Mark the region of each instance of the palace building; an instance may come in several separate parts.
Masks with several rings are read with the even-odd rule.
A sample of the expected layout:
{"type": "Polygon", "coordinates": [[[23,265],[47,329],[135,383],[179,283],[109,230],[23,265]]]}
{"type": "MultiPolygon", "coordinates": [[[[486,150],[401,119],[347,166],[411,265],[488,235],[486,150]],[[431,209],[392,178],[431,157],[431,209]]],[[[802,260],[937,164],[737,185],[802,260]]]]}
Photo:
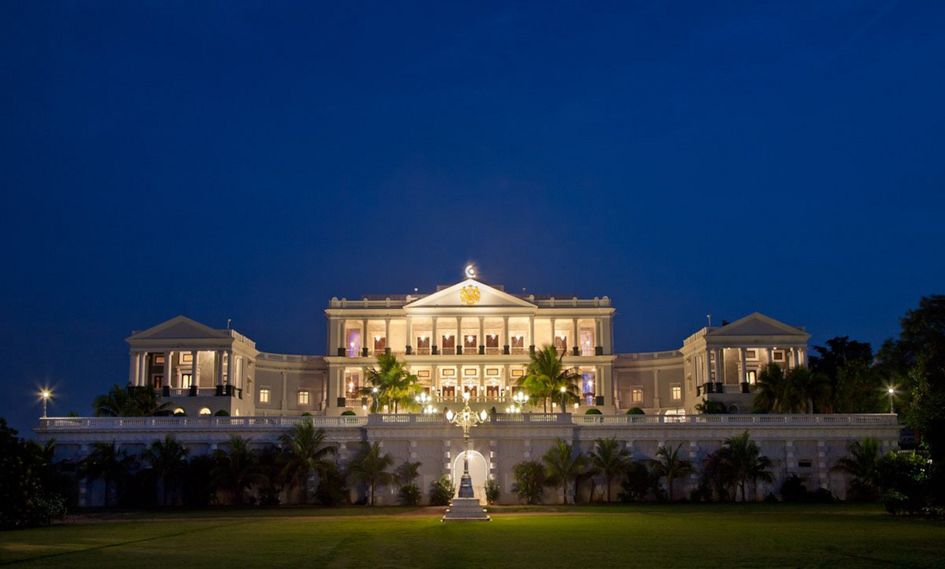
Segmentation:
{"type": "MultiPolygon", "coordinates": [[[[809,333],[756,312],[733,322],[699,329],[671,350],[647,353],[614,353],[613,322],[616,312],[608,296],[585,298],[511,294],[499,286],[469,278],[431,293],[330,299],[327,309],[327,345],[323,354],[284,354],[260,350],[252,339],[234,330],[213,328],[181,315],[130,336],[129,385],[154,387],[175,415],[162,417],[43,417],[36,430],[41,440],[56,439],[59,457],[77,460],[88,453],[93,443],[113,441],[129,452],[139,452],[156,440],[172,434],[194,454],[212,452],[238,434],[259,447],[279,444],[279,436],[303,420],[326,430],[326,441],[336,446],[338,463],[348,463],[364,442],[377,442],[399,463],[405,460],[421,462],[419,485],[424,489],[444,475],[457,482],[467,459],[476,496],[482,498],[486,479],[498,482],[503,502],[515,502],[513,468],[522,460],[538,460],[557,438],[571,442],[581,453],[591,450],[596,439],[615,437],[636,460],[653,458],[660,447],[670,444],[696,465],[727,438],[749,431],[773,464],[775,482],[755,489],[754,500],[778,488],[786,477],[797,474],[809,488],[824,487],[843,497],[846,476],[832,468],[854,440],[872,437],[886,450],[897,447],[899,431],[895,415],[751,415],[754,386],[763,368],[772,362],[786,369],[806,365],[809,333]],[[524,374],[532,351],[553,345],[563,356],[563,365],[578,372],[580,400],[545,411],[539,406],[514,406],[522,401],[516,384],[524,374]],[[395,355],[422,384],[424,412],[369,412],[372,402],[364,396],[367,373],[386,352],[395,355]],[[488,420],[473,429],[468,450],[459,429],[446,420],[446,410],[456,411],[464,405],[465,394],[476,411],[487,411],[488,420]],[[726,414],[700,414],[702,404],[716,401],[726,414]]],[[[102,504],[102,485],[82,485],[80,502],[85,505],[102,504]]],[[[390,487],[377,497],[380,503],[397,503],[396,488],[390,487]]],[[[699,482],[695,470],[678,488],[692,491],[699,482]]]]}
{"type": "Polygon", "coordinates": [[[731,412],[750,412],[752,388],[762,368],[771,362],[788,368],[805,363],[809,333],[758,313],[718,327],[706,327],[687,337],[677,349],[651,353],[615,353],[613,335],[615,310],[607,296],[585,299],[513,294],[471,278],[431,293],[331,299],[327,309],[328,343],[325,355],[293,355],[259,351],[252,340],[232,329],[214,329],[181,316],[129,336],[130,360],[129,385],[152,385],[181,412],[190,416],[211,414],[281,416],[307,414],[339,415],[347,411],[366,414],[367,400],[361,395],[367,371],[374,366],[377,354],[394,353],[418,379],[432,406],[459,401],[465,391],[475,406],[502,409],[509,404],[534,350],[551,344],[564,356],[564,364],[578,372],[581,400],[567,411],[583,413],[592,408],[609,415],[636,407],[648,414],[690,415],[704,401],[722,401],[731,412]]]}

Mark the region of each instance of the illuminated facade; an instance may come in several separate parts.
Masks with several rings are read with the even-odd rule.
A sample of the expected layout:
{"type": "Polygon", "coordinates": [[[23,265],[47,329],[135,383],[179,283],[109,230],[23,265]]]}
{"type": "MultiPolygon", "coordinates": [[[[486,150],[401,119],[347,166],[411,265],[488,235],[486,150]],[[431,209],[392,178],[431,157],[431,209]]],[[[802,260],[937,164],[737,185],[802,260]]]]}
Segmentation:
{"type": "Polygon", "coordinates": [[[365,414],[369,402],[363,395],[366,374],[380,354],[393,353],[417,376],[431,408],[440,409],[469,393],[472,405],[502,411],[511,401],[533,351],[552,344],[564,356],[564,364],[579,374],[580,403],[569,404],[568,412],[584,413],[593,408],[607,415],[638,407],[648,414],[687,414],[703,401],[722,401],[731,412],[749,412],[752,388],[762,368],[770,362],[789,368],[805,363],[809,335],[803,330],[756,313],[721,327],[705,327],[686,339],[678,350],[650,353],[614,353],[613,328],[614,309],[608,296],[585,299],[510,294],[495,286],[470,278],[432,293],[354,299],[332,298],[325,312],[328,322],[327,355],[289,355],[258,351],[253,341],[231,329],[213,329],[181,316],[127,338],[131,349],[129,384],[153,386],[186,415],[226,414],[233,415],[365,414]]]}

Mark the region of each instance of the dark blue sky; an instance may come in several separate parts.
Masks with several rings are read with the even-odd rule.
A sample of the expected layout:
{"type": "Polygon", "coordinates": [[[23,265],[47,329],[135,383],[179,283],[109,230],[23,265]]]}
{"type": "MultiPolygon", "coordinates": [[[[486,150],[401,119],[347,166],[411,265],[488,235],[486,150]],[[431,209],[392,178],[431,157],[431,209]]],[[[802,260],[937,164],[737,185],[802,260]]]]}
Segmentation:
{"type": "Polygon", "coordinates": [[[8,1],[0,4],[0,233],[5,243],[0,284],[0,415],[27,429],[39,412],[32,392],[43,382],[58,387],[54,413],[87,412],[93,395],[127,379],[127,334],[181,313],[222,328],[228,317],[263,350],[324,354],[324,308],[329,297],[421,290],[457,280],[466,259],[478,260],[485,278],[519,291],[612,296],[618,309],[617,346],[624,351],[673,349],[712,313],[717,322],[757,310],[809,328],[817,343],[837,334],[877,343],[896,332],[898,317],[924,294],[942,293],[945,197],[945,4],[937,2],[627,3],[405,3],[73,2],[8,1]]]}

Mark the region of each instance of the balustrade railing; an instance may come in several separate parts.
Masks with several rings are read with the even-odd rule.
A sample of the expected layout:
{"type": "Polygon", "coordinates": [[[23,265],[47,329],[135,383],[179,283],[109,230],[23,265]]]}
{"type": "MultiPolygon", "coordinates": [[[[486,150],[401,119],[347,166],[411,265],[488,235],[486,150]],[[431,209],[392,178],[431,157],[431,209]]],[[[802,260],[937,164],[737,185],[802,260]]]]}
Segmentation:
{"type": "MultiPolygon", "coordinates": [[[[373,414],[366,416],[245,417],[54,417],[41,419],[37,431],[42,432],[71,431],[99,431],[119,429],[166,431],[200,429],[212,430],[269,429],[285,429],[302,422],[309,422],[317,427],[336,428],[421,424],[434,425],[446,422],[442,413],[430,414],[373,414]]],[[[681,415],[677,416],[655,415],[576,415],[557,413],[499,413],[491,416],[489,422],[496,424],[564,424],[604,426],[649,425],[662,425],[764,427],[789,426],[894,426],[898,424],[897,416],[889,414],[749,415],[681,415]]]]}

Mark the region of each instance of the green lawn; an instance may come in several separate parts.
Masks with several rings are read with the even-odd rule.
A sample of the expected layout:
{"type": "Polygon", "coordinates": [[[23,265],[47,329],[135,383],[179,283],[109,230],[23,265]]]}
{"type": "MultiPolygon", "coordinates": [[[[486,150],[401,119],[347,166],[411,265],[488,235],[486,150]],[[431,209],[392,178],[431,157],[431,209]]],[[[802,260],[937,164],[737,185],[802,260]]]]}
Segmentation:
{"type": "Polygon", "coordinates": [[[178,569],[240,567],[458,567],[563,569],[567,567],[791,567],[942,566],[945,561],[945,523],[894,518],[873,507],[768,505],[676,506],[646,505],[629,507],[515,508],[494,509],[492,523],[440,523],[438,509],[351,508],[338,510],[305,509],[109,515],[106,519],[93,516],[65,526],[0,533],[0,565],[19,567],[68,567],[74,569],[116,567],[178,569]]]}

